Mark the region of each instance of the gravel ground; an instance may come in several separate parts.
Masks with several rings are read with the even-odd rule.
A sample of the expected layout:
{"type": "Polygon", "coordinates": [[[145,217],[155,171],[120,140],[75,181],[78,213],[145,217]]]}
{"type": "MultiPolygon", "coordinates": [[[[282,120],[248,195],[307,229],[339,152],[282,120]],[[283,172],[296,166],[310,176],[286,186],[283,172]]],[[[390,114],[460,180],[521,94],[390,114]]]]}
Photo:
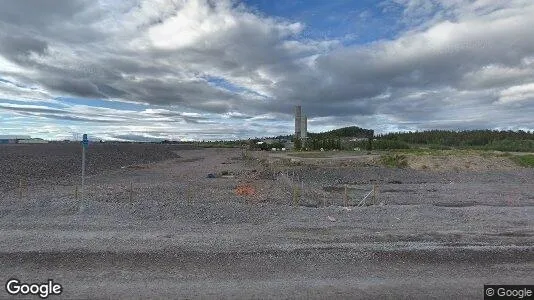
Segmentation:
{"type": "MultiPolygon", "coordinates": [[[[24,190],[22,199],[15,189],[0,194],[0,273],[5,280],[16,277],[28,282],[52,279],[64,285],[63,299],[112,298],[116,299],[221,298],[253,299],[280,298],[420,299],[481,298],[483,284],[531,284],[534,273],[534,171],[530,169],[490,172],[437,172],[391,169],[365,164],[349,166],[278,165],[263,153],[253,153],[258,159],[244,159],[240,149],[178,150],[159,145],[150,150],[130,150],[150,159],[129,158],[129,162],[113,162],[114,168],[103,164],[88,177],[83,201],[75,196],[74,184],[52,185],[48,181],[37,182],[24,190]],[[340,206],[345,184],[352,204],[375,183],[380,184],[379,205],[344,208],[340,206]],[[293,206],[293,186],[302,181],[306,189],[298,206],[293,206]],[[256,193],[251,196],[236,196],[236,186],[251,186],[256,193]],[[165,161],[152,162],[165,155],[174,156],[165,161]],[[218,178],[206,178],[211,172],[218,178]]],[[[20,175],[33,177],[32,168],[27,168],[20,175]]]]}
{"type": "MultiPolygon", "coordinates": [[[[81,148],[79,144],[72,143],[68,144],[46,144],[38,145],[24,144],[0,145],[0,193],[12,189],[19,185],[19,180],[23,180],[25,184],[33,185],[45,182],[52,184],[70,179],[73,175],[79,175],[81,171],[81,148]]],[[[155,162],[177,157],[173,150],[187,146],[146,144],[126,144],[98,143],[91,144],[86,155],[86,171],[88,175],[101,173],[103,171],[116,169],[124,166],[155,162]]]]}

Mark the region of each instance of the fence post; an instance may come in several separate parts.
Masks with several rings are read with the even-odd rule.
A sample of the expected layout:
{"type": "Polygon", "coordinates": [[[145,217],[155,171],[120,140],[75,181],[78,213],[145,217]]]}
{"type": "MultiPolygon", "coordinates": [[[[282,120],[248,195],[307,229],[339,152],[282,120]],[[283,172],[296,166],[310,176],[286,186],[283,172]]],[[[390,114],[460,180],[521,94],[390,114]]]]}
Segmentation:
{"type": "Polygon", "coordinates": [[[377,188],[376,182],[373,186],[373,205],[376,205],[377,188]]]}
{"type": "Polygon", "coordinates": [[[130,185],[129,196],[129,202],[132,202],[133,198],[133,185],[132,181],[130,181],[130,185]]]}
{"type": "Polygon", "coordinates": [[[191,193],[190,186],[188,183],[186,186],[186,200],[189,205],[192,201],[191,200],[191,193]]]}
{"type": "Polygon", "coordinates": [[[297,189],[295,185],[293,183],[293,194],[292,192],[293,200],[293,206],[296,206],[296,200],[297,202],[296,197],[297,197],[296,192],[297,189]]]}
{"type": "Polygon", "coordinates": [[[298,207],[300,205],[301,191],[299,190],[298,181],[297,182],[297,183],[293,185],[293,203],[295,207],[298,207]]]}
{"type": "Polygon", "coordinates": [[[303,178],[301,178],[301,188],[300,193],[299,206],[300,204],[301,202],[302,204],[302,199],[304,195],[304,185],[303,178]]]}
{"type": "Polygon", "coordinates": [[[19,179],[19,198],[21,199],[23,198],[22,183],[22,179],[19,179]]]}
{"type": "Polygon", "coordinates": [[[379,202],[378,197],[379,199],[379,184],[376,184],[376,198],[377,202],[379,202]]]}
{"type": "Polygon", "coordinates": [[[344,206],[347,207],[348,207],[348,202],[347,189],[347,185],[345,185],[344,188],[344,196],[343,194],[344,206]]]}

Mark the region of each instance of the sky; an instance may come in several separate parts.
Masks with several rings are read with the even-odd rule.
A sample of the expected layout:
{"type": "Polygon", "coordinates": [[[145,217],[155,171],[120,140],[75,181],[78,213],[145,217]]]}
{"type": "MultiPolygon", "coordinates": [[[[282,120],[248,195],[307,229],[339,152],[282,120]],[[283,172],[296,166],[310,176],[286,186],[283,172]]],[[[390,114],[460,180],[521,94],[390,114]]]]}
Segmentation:
{"type": "Polygon", "coordinates": [[[534,130],[534,0],[367,0],[357,1],[335,0],[216,0],[63,0],[33,1],[5,0],[0,11],[0,135],[26,135],[47,139],[72,139],[86,132],[91,139],[144,141],[165,139],[182,140],[222,140],[291,134],[294,130],[293,113],[295,105],[301,105],[308,116],[308,131],[319,132],[346,126],[357,126],[374,130],[378,133],[435,129],[460,130],[471,129],[534,130]]]}

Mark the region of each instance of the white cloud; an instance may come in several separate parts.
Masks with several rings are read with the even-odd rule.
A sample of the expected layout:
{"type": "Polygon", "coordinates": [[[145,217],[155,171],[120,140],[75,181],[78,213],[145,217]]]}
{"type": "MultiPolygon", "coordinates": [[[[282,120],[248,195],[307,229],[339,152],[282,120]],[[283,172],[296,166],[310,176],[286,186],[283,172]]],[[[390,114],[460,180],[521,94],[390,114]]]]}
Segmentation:
{"type": "Polygon", "coordinates": [[[508,88],[500,92],[499,102],[503,104],[514,102],[525,101],[529,101],[534,104],[534,82],[529,84],[521,85],[508,88]]]}
{"type": "Polygon", "coordinates": [[[304,23],[256,14],[241,3],[234,1],[171,0],[114,2],[74,0],[57,9],[31,9],[23,2],[6,2],[0,14],[0,80],[0,97],[22,104],[47,101],[59,103],[55,96],[97,98],[147,104],[142,112],[72,105],[53,112],[37,111],[43,107],[3,107],[13,114],[39,118],[42,125],[59,120],[79,120],[87,125],[92,120],[115,122],[113,126],[90,124],[102,137],[118,131],[151,136],[172,136],[174,132],[190,132],[192,136],[248,136],[263,132],[266,127],[291,132],[290,116],[293,104],[302,104],[314,123],[351,124],[387,129],[426,128],[430,126],[458,126],[461,120],[470,120],[465,125],[485,127],[505,126],[520,119],[534,129],[534,121],[525,117],[533,111],[531,85],[534,80],[534,37],[531,33],[534,23],[534,5],[533,1],[393,0],[384,3],[402,8],[402,31],[389,40],[380,40],[364,45],[342,46],[344,36],[331,40],[315,40],[303,36],[304,23]],[[14,11],[27,11],[27,18],[21,23],[8,17],[14,11]],[[497,104],[513,104],[500,106],[501,117],[492,112],[497,104]],[[283,122],[276,126],[270,123],[277,120],[283,122]],[[239,127],[232,122],[249,125],[239,127]]]}

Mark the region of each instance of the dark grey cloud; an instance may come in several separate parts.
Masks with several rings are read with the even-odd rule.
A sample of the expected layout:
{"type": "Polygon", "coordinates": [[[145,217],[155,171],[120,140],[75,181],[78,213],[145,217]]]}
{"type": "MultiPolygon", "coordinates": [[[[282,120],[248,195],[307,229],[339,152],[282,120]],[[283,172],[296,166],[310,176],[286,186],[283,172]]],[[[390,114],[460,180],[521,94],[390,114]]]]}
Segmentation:
{"type": "Polygon", "coordinates": [[[59,120],[74,121],[85,122],[100,123],[98,124],[105,123],[117,123],[121,121],[119,120],[115,120],[96,118],[92,118],[80,116],[65,115],[53,114],[41,114],[38,116],[53,119],[59,120]]]}
{"type": "Polygon", "coordinates": [[[87,26],[98,18],[103,16],[106,13],[98,5],[98,1],[73,0],[58,0],[42,1],[30,0],[28,1],[6,1],[2,3],[2,8],[0,11],[0,30],[17,34],[40,36],[61,37],[62,41],[73,43],[85,43],[104,38],[105,34],[87,26]]]}
{"type": "MultiPolygon", "coordinates": [[[[479,3],[479,8],[469,1],[407,0],[383,1],[381,6],[403,10],[400,27],[407,29],[390,40],[383,40],[365,45],[341,46],[340,41],[321,41],[305,39],[300,34],[304,25],[258,15],[232,2],[189,1],[181,2],[128,1],[105,6],[105,2],[78,1],[7,1],[0,11],[0,56],[11,64],[5,73],[26,85],[36,85],[54,95],[93,98],[111,98],[147,103],[155,107],[176,107],[214,114],[225,120],[247,121],[266,114],[289,117],[295,104],[302,104],[311,119],[323,120],[327,117],[336,117],[339,123],[360,121],[371,126],[380,126],[385,122],[395,123],[397,127],[455,126],[463,118],[469,125],[503,126],[523,117],[531,108],[532,98],[529,84],[534,83],[534,36],[530,33],[534,25],[534,5],[526,1],[515,1],[497,5],[493,3],[479,3]],[[218,86],[204,78],[221,78],[225,81],[218,86]],[[502,111],[501,118],[492,111],[502,111]]],[[[170,111],[153,114],[169,122],[185,122],[193,125],[212,126],[205,117],[189,116],[170,111]]],[[[255,132],[252,125],[243,131],[225,128],[239,134],[255,132]]]]}
{"type": "Polygon", "coordinates": [[[0,37],[0,50],[3,54],[7,56],[15,59],[19,56],[28,56],[33,53],[39,55],[44,55],[48,47],[47,42],[33,37],[11,36],[0,37]]]}
{"type": "Polygon", "coordinates": [[[2,8],[0,11],[0,18],[3,22],[18,25],[23,24],[39,30],[48,25],[62,22],[66,20],[71,19],[88,7],[89,1],[71,0],[67,1],[63,0],[56,0],[40,1],[30,0],[28,1],[6,1],[2,3],[2,8]]]}
{"type": "Polygon", "coordinates": [[[51,89],[55,91],[64,93],[75,96],[91,98],[106,98],[106,96],[100,92],[98,88],[94,83],[87,79],[83,79],[79,80],[61,77],[54,78],[44,78],[40,80],[44,85],[51,89]]]}
{"type": "MultiPolygon", "coordinates": [[[[117,123],[121,120],[114,120],[91,117],[80,116],[76,116],[71,114],[67,112],[59,111],[60,112],[53,111],[34,109],[28,109],[21,108],[17,109],[7,109],[10,110],[15,111],[22,115],[30,117],[37,117],[55,120],[73,121],[78,122],[93,123],[102,124],[102,123],[106,124],[117,123]]],[[[4,109],[4,107],[0,107],[0,110],[4,109]]]]}

